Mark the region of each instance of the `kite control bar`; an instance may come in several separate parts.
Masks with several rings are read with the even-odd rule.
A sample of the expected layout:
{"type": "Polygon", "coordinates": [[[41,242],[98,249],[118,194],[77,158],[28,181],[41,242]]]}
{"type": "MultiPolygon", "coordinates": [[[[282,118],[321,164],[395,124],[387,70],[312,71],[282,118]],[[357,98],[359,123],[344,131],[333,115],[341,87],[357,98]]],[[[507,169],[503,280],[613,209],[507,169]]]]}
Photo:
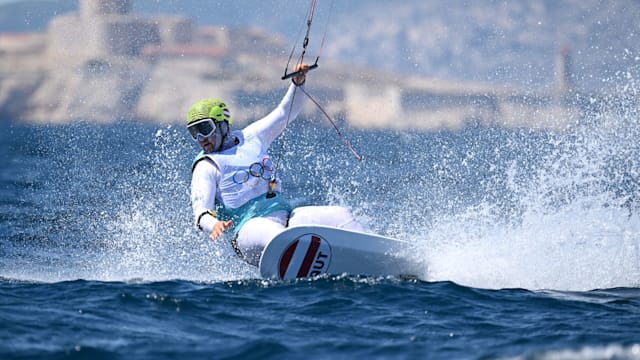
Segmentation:
{"type": "MultiPolygon", "coordinates": [[[[302,75],[304,71],[300,70],[298,71],[292,72],[281,77],[282,80],[285,80],[295,76],[302,75]]],[[[308,71],[310,71],[318,67],[318,66],[317,62],[312,65],[309,66],[308,71]]]]}

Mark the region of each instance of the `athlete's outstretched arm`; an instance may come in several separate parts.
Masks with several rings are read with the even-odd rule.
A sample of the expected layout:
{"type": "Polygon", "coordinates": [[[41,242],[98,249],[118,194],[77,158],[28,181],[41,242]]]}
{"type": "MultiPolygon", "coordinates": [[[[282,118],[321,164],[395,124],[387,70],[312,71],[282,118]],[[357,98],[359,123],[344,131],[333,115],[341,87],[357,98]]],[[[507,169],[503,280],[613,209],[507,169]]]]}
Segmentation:
{"type": "Polygon", "coordinates": [[[301,111],[306,97],[301,88],[306,80],[306,73],[308,70],[308,65],[297,65],[293,71],[303,70],[303,74],[296,76],[292,79],[293,83],[289,87],[287,92],[279,104],[273,111],[263,118],[246,127],[243,131],[246,137],[258,136],[266,147],[267,147],[282,133],[288,124],[296,118],[301,111]]]}

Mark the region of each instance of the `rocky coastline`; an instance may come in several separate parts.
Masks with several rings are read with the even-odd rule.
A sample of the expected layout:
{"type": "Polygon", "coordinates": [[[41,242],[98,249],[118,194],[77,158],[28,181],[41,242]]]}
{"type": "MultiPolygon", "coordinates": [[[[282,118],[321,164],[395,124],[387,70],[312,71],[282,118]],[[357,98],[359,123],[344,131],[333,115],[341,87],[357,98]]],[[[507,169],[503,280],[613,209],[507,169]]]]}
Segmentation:
{"type": "MultiPolygon", "coordinates": [[[[102,123],[121,121],[145,121],[170,124],[181,123],[190,104],[204,97],[222,98],[231,104],[240,125],[263,115],[276,105],[288,84],[280,80],[286,59],[286,41],[277,35],[258,28],[232,29],[221,27],[195,27],[190,19],[182,16],[142,18],[131,13],[131,2],[126,0],[80,1],[80,12],[55,16],[44,33],[0,34],[0,118],[37,124],[64,123],[79,120],[102,123]]],[[[430,130],[463,128],[472,125],[563,129],[578,119],[585,110],[567,81],[568,65],[566,54],[560,54],[557,67],[558,86],[542,93],[486,84],[411,77],[324,60],[318,69],[309,75],[309,91],[325,105],[326,111],[353,127],[430,130]]],[[[318,111],[309,101],[305,110],[307,116],[318,116],[318,111]]]]}

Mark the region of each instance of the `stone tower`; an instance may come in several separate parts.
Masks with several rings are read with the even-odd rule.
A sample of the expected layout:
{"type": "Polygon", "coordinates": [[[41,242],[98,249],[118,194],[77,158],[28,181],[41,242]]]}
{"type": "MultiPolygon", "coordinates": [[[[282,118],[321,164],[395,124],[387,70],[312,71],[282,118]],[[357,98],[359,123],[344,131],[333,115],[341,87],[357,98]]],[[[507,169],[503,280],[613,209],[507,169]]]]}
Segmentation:
{"type": "Polygon", "coordinates": [[[571,91],[573,89],[570,51],[568,45],[563,45],[558,52],[556,56],[555,63],[555,71],[556,91],[561,94],[564,94],[571,91]]]}
{"type": "Polygon", "coordinates": [[[168,16],[149,18],[138,16],[132,12],[133,0],[79,0],[79,12],[65,14],[55,17],[50,21],[47,33],[49,48],[49,56],[68,62],[83,62],[87,60],[103,59],[114,56],[136,57],[141,55],[146,47],[157,47],[163,45],[185,44],[191,41],[192,29],[190,19],[183,16],[168,16]]]}
{"type": "Polygon", "coordinates": [[[97,16],[111,15],[113,14],[120,15],[129,14],[131,11],[131,0],[80,0],[80,13],[82,18],[89,18],[97,16]]]}

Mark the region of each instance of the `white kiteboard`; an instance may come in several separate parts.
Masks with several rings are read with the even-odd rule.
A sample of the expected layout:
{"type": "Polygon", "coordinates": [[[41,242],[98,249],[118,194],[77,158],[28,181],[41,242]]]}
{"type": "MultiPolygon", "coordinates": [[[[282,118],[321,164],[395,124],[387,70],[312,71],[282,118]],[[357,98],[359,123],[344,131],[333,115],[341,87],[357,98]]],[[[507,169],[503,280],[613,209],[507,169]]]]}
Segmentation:
{"type": "Polygon", "coordinates": [[[416,277],[417,265],[408,259],[409,246],[408,242],[376,235],[323,226],[298,226],[289,228],[276,236],[266,247],[262,253],[259,266],[261,276],[265,278],[292,279],[318,276],[323,274],[336,275],[346,274],[351,275],[380,276],[416,277]]]}

